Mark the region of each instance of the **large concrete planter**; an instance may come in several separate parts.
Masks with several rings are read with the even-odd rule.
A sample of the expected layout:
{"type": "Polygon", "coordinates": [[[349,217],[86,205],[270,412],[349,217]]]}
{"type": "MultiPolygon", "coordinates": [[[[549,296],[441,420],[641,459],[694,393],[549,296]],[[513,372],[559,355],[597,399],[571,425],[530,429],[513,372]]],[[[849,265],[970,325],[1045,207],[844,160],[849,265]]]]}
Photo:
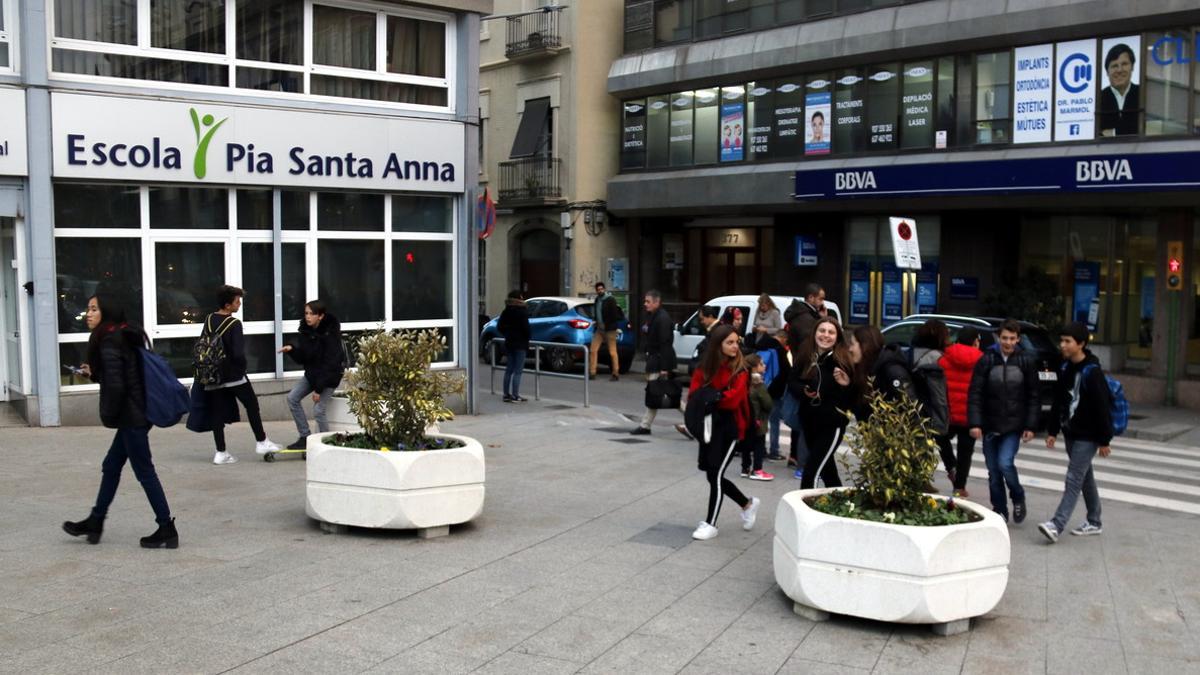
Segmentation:
{"type": "Polygon", "coordinates": [[[306,512],[328,531],[343,531],[347,526],[396,529],[416,529],[421,537],[447,535],[449,526],[467,522],[478,516],[482,509],[485,492],[485,469],[483,448],[478,441],[468,437],[438,433],[437,437],[458,440],[466,445],[461,448],[412,452],[367,450],[332,446],[323,442],[331,433],[311,435],[308,440],[306,474],[306,512]]]}
{"type": "Polygon", "coordinates": [[[803,499],[827,493],[832,489],[790,491],[780,502],[775,519],[774,566],[776,581],[795,605],[796,613],[819,620],[835,613],[888,622],[932,624],[936,633],[949,634],[968,630],[970,618],[987,613],[999,602],[1007,585],[1010,544],[1006,522],[990,510],[959,499],[955,503],[984,517],[982,521],[960,525],[923,527],[871,522],[831,516],[811,509],[803,499]]]}
{"type": "Polygon", "coordinates": [[[336,395],[328,402],[326,410],[326,417],[331,429],[341,431],[352,431],[358,429],[358,424],[354,415],[350,412],[349,403],[349,399],[344,396],[336,395]]]}

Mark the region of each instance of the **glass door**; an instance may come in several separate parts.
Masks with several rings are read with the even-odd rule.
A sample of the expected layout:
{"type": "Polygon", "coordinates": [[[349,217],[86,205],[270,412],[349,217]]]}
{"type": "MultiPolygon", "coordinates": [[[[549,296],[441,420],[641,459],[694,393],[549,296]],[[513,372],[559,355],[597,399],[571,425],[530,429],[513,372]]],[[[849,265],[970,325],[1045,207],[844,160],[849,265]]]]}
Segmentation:
{"type": "Polygon", "coordinates": [[[15,219],[3,216],[0,220],[0,305],[0,364],[0,402],[9,400],[11,387],[21,387],[19,307],[21,299],[20,290],[17,285],[17,257],[15,219]]]}
{"type": "Polygon", "coordinates": [[[891,237],[889,217],[862,216],[852,218],[849,223],[847,295],[850,307],[844,308],[846,323],[856,325],[867,324],[887,327],[911,314],[936,312],[938,308],[940,275],[938,268],[938,255],[940,251],[940,218],[936,216],[915,216],[922,266],[921,270],[902,270],[896,267],[891,237]]]}

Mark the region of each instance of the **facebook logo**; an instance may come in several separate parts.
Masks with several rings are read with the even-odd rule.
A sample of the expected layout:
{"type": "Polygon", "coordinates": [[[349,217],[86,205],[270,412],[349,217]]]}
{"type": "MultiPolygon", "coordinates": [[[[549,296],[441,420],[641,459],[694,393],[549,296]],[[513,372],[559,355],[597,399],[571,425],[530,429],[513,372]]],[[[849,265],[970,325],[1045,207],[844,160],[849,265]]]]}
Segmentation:
{"type": "Polygon", "coordinates": [[[1081,129],[1081,125],[1076,123],[1074,124],[1070,124],[1068,128],[1068,136],[1079,136],[1081,129]]]}

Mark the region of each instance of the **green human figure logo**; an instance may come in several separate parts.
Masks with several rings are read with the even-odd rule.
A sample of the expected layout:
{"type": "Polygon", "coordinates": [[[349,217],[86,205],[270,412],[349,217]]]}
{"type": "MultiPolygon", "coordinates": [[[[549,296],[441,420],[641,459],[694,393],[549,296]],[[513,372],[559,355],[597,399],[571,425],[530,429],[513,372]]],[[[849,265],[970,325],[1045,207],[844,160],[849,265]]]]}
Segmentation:
{"type": "Polygon", "coordinates": [[[194,173],[197,179],[205,178],[207,171],[207,155],[208,147],[215,133],[229,118],[225,118],[216,123],[214,116],[210,114],[206,114],[201,118],[194,108],[190,108],[189,110],[196,136],[197,146],[193,164],[194,173]]]}

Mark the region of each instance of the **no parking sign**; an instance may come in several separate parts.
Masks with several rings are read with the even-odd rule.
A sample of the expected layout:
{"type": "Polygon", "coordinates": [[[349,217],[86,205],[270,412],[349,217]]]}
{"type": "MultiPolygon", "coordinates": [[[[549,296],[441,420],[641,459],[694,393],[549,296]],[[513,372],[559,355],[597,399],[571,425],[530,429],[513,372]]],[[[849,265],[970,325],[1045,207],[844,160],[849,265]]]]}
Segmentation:
{"type": "Polygon", "coordinates": [[[900,269],[910,269],[919,270],[922,266],[918,241],[916,220],[909,218],[891,217],[890,222],[890,227],[896,267],[900,269]]]}

